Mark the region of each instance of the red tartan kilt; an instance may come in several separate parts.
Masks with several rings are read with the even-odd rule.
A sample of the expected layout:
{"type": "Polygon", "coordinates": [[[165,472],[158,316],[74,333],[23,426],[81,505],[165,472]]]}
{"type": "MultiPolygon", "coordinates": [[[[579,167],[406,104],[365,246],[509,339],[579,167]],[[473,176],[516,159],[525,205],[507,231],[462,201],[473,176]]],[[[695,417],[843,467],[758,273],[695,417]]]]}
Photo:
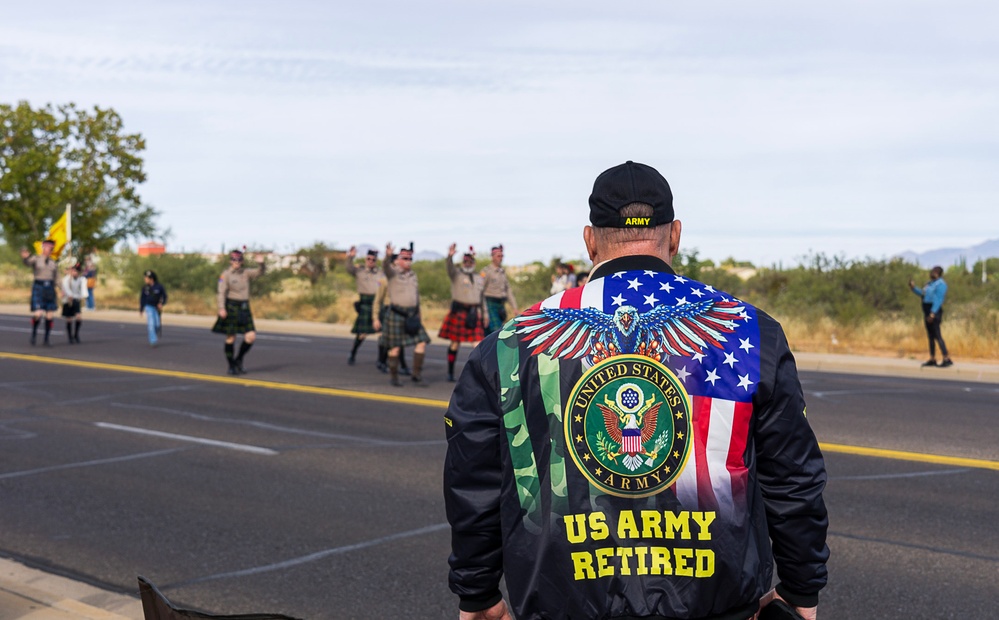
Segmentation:
{"type": "Polygon", "coordinates": [[[438,336],[443,339],[451,341],[466,342],[476,342],[484,339],[484,330],[481,315],[477,317],[477,321],[474,329],[470,329],[466,327],[466,323],[467,311],[451,311],[445,318],[440,329],[438,336]]]}

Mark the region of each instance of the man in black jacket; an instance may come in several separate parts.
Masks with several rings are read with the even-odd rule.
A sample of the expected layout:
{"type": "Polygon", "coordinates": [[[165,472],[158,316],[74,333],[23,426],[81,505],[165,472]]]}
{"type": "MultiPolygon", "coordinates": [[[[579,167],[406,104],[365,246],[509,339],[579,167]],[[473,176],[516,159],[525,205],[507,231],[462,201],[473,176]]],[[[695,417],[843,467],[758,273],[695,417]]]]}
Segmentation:
{"type": "Polygon", "coordinates": [[[522,313],[474,349],[453,393],[445,421],[449,446],[444,469],[445,502],[452,533],[449,585],[458,596],[462,620],[504,620],[511,617],[498,586],[504,575],[512,608],[518,620],[619,618],[744,620],[755,617],[761,602],[781,597],[807,618],[815,618],[818,592],[826,584],[827,517],[822,495],[826,475],[820,450],[805,417],[805,405],[792,356],[780,325],[764,312],[706,285],[675,274],[670,265],[679,248],[681,224],[673,218],[672,193],[665,179],[651,167],[629,161],[598,176],[590,200],[590,225],[584,228],[584,240],[594,267],[587,285],[560,292],[522,313]],[[775,563],[780,583],[770,591],[775,563]]]}

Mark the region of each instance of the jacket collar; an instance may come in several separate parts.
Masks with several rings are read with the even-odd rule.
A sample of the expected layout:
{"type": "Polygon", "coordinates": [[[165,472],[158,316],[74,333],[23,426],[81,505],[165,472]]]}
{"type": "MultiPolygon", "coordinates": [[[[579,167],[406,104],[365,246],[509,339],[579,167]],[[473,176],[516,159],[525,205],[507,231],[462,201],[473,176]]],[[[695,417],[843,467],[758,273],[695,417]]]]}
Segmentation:
{"type": "Polygon", "coordinates": [[[633,255],[616,258],[599,264],[590,275],[590,280],[608,276],[621,271],[649,270],[671,274],[676,274],[670,265],[658,257],[650,255],[633,255]]]}

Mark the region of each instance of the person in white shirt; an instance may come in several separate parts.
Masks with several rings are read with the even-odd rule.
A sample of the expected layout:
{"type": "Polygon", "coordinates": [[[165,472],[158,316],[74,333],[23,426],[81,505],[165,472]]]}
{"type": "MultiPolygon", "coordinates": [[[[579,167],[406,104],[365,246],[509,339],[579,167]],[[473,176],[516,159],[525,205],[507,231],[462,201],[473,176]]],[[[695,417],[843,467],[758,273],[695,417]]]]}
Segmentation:
{"type": "Polygon", "coordinates": [[[61,281],[61,289],[63,298],[62,315],[66,320],[66,329],[70,344],[80,343],[79,334],[82,321],[81,303],[88,298],[87,279],[81,275],[81,265],[77,263],[71,267],[61,281]]]}

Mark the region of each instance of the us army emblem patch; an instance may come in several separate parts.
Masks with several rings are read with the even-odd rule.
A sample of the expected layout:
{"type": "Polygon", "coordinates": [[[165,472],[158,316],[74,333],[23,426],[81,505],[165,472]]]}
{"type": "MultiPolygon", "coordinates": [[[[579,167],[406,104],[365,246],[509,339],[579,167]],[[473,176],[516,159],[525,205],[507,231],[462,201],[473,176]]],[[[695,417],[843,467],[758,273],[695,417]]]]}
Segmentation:
{"type": "Polygon", "coordinates": [[[655,494],[672,484],[683,468],[688,457],[691,437],[691,400],[681,382],[668,368],[653,359],[638,355],[617,355],[593,365],[581,378],[573,389],[564,425],[567,447],[577,467],[593,484],[608,494],[624,497],[643,497],[655,494]]]}

